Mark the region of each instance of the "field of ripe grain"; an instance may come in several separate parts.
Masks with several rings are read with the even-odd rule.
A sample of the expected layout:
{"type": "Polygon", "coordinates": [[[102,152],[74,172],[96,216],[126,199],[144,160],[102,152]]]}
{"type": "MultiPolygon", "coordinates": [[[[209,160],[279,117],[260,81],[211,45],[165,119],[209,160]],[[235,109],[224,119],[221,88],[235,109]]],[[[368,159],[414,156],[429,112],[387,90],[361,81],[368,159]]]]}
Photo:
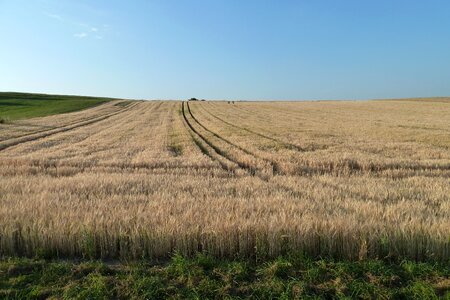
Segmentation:
{"type": "Polygon", "coordinates": [[[425,99],[423,100],[304,102],[184,102],[170,101],[134,102],[121,105],[111,102],[80,112],[32,119],[0,125],[0,254],[25,256],[117,258],[167,257],[176,250],[187,255],[202,251],[218,257],[270,257],[289,252],[303,252],[309,255],[351,259],[395,257],[412,259],[448,261],[450,254],[450,99],[425,99]]]}

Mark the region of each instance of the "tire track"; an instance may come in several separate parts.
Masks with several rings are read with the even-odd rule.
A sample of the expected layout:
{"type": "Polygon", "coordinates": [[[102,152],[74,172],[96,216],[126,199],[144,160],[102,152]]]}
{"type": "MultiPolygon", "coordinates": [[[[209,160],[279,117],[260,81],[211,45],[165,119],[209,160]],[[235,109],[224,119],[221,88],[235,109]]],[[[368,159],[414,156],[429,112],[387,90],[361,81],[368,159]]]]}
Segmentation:
{"type": "MultiPolygon", "coordinates": [[[[299,176],[306,178],[311,181],[324,187],[335,191],[348,193],[352,195],[352,197],[361,201],[364,201],[368,199],[375,200],[367,195],[360,193],[350,192],[346,187],[336,186],[330,184],[319,179],[316,179],[312,176],[317,175],[330,174],[332,173],[325,170],[319,170],[313,169],[306,173],[302,172],[298,174],[288,174],[280,172],[276,175],[289,176],[299,176]]],[[[301,189],[287,185],[282,181],[272,181],[273,177],[265,178],[266,177],[256,176],[264,181],[272,184],[272,187],[283,192],[288,194],[295,198],[300,199],[309,199],[309,201],[316,201],[312,198],[306,193],[301,189]]],[[[189,103],[187,103],[187,108],[188,112],[193,120],[204,130],[208,132],[215,137],[232,146],[235,147],[241,151],[251,155],[251,152],[231,142],[205,127],[193,114],[190,108],[189,103]]],[[[225,153],[224,154],[226,158],[232,161],[237,161],[225,153]]],[[[442,167],[440,168],[447,169],[446,167],[442,167]]],[[[252,175],[255,176],[254,172],[252,175]]]]}
{"type": "Polygon", "coordinates": [[[280,169],[277,163],[271,160],[266,158],[260,157],[254,153],[222,137],[216,133],[207,128],[193,115],[189,105],[189,103],[187,103],[188,112],[191,117],[196,123],[199,126],[204,130],[219,140],[227,144],[233,148],[244,153],[257,161],[263,162],[263,165],[267,165],[269,169],[258,167],[238,160],[238,159],[232,157],[232,156],[215,145],[213,143],[203,136],[203,137],[208,143],[212,147],[221,155],[227,159],[237,164],[241,168],[247,171],[250,175],[255,176],[255,175],[266,181],[268,177],[275,175],[280,175],[281,173],[280,169]],[[269,173],[269,176],[263,175],[269,173]]]}
{"type": "MultiPolygon", "coordinates": [[[[76,124],[84,121],[88,121],[99,117],[97,116],[93,116],[80,120],[76,120],[63,125],[64,126],[57,127],[59,126],[54,126],[50,128],[43,129],[19,135],[1,140],[0,142],[4,143],[5,142],[9,142],[9,141],[28,136],[33,135],[40,133],[46,132],[60,128],[76,124]]],[[[11,125],[14,126],[14,124],[11,125]]]]}
{"type": "Polygon", "coordinates": [[[286,149],[295,150],[300,152],[304,152],[311,151],[311,150],[306,149],[295,144],[289,143],[281,140],[277,138],[272,137],[256,131],[254,131],[245,127],[242,127],[231,123],[215,115],[209,111],[202,105],[200,105],[205,112],[206,112],[213,117],[224,123],[228,125],[236,128],[250,133],[261,137],[266,139],[277,143],[283,145],[286,149]]]}
{"type": "MultiPolygon", "coordinates": [[[[294,148],[289,148],[288,146],[288,149],[295,149],[295,147],[296,147],[300,148],[295,150],[297,150],[301,152],[312,152],[320,150],[325,150],[329,148],[329,146],[327,145],[312,145],[305,147],[301,147],[296,144],[288,143],[287,144],[287,145],[292,145],[294,148]]],[[[270,110],[270,108],[261,108],[259,112],[263,115],[255,115],[256,119],[266,120],[270,114],[264,112],[264,110],[270,110]]],[[[245,114],[252,114],[255,112],[250,109],[250,108],[237,105],[233,107],[245,114]]],[[[286,115],[295,119],[299,117],[298,115],[289,111],[278,111],[284,115],[286,115]]],[[[281,142],[286,144],[283,140],[279,139],[275,139],[281,142]]],[[[270,138],[272,137],[268,136],[266,136],[270,138]]],[[[254,133],[257,134],[257,132],[254,133]]],[[[257,121],[260,122],[262,121],[257,121]]]]}
{"type": "MultiPolygon", "coordinates": [[[[370,174],[378,176],[384,171],[394,170],[403,171],[449,171],[450,169],[450,164],[442,165],[404,165],[406,166],[392,164],[382,165],[376,165],[365,166],[361,165],[357,162],[351,161],[336,165],[333,164],[328,167],[324,166],[315,166],[307,165],[301,166],[293,172],[287,173],[275,168],[279,165],[275,165],[274,175],[304,176],[308,177],[316,175],[338,175],[342,173],[357,174],[370,174]]],[[[207,128],[193,115],[191,110],[189,109],[193,119],[204,129],[219,139],[237,148],[242,151],[259,159],[265,160],[265,158],[259,156],[246,149],[243,148],[224,138],[207,128]]],[[[206,112],[215,117],[213,114],[204,109],[206,112]]],[[[240,128],[237,125],[231,124],[232,126],[240,128]]],[[[395,175],[399,177],[406,177],[401,175],[395,175]]],[[[270,159],[266,159],[270,163],[270,159]]],[[[420,175],[424,176],[426,175],[422,174],[420,175]]],[[[229,123],[225,121],[224,123],[229,123]]],[[[272,161],[272,163],[277,163],[272,161]]]]}
{"type": "MultiPolygon", "coordinates": [[[[252,155],[256,158],[275,164],[273,175],[282,175],[310,177],[316,175],[323,175],[327,174],[334,175],[339,175],[339,170],[353,174],[359,174],[359,173],[376,175],[380,176],[380,172],[389,170],[422,171],[432,171],[436,170],[441,171],[446,171],[450,170],[450,164],[437,166],[423,166],[419,165],[409,166],[392,165],[382,166],[371,166],[368,168],[358,165],[360,164],[350,162],[348,166],[345,164],[341,166],[336,166],[330,169],[325,167],[309,166],[304,166],[300,169],[292,173],[291,172],[287,173],[277,168],[276,162],[274,162],[259,156],[244,148],[230,141],[205,127],[193,114],[190,108],[189,104],[187,104],[189,112],[194,120],[200,126],[215,137],[247,154],[252,155]]],[[[399,177],[404,177],[406,176],[396,175],[399,177]]],[[[431,176],[429,175],[421,174],[424,176],[431,176]]],[[[240,127],[236,125],[235,127],[240,127]]],[[[214,115],[208,112],[209,114],[214,115]]]]}
{"type": "Polygon", "coordinates": [[[196,118],[192,112],[190,106],[189,108],[189,104],[187,104],[188,109],[190,114],[197,124],[205,130],[213,135],[217,138],[223,141],[233,147],[235,147],[241,151],[247,154],[252,156],[257,159],[261,160],[268,164],[272,167],[272,171],[274,175],[281,175],[283,174],[280,169],[278,163],[274,161],[264,157],[262,157],[249,150],[242,147],[221,136],[213,131],[209,129],[205,126],[196,118]]]}
{"type": "MultiPolygon", "coordinates": [[[[56,126],[41,126],[30,124],[9,124],[12,126],[17,126],[42,127],[46,127],[48,128],[38,130],[31,132],[23,134],[18,135],[13,137],[2,139],[1,138],[0,143],[4,143],[13,140],[40,133],[46,132],[60,128],[80,123],[81,122],[92,120],[99,117],[100,116],[94,116],[96,115],[85,118],[83,118],[79,120],[75,120],[61,126],[60,127],[56,126]]],[[[123,106],[122,107],[122,108],[115,112],[121,111],[132,104],[133,103],[129,103],[123,106]]],[[[118,106],[116,103],[114,106],[118,106]]],[[[121,103],[123,102],[118,102],[121,103]]],[[[94,106],[97,107],[99,106],[94,106]]]]}
{"type": "MultiPolygon", "coordinates": [[[[300,199],[305,197],[308,195],[302,191],[287,185],[282,182],[271,182],[275,188],[291,195],[292,197],[300,199]]],[[[215,133],[207,128],[196,119],[192,112],[190,108],[189,103],[187,103],[189,113],[194,120],[200,126],[205,130],[212,134],[216,137],[246,153],[252,155],[257,158],[261,158],[260,157],[241,147],[231,142],[215,133]]],[[[321,185],[332,189],[338,191],[345,190],[342,187],[334,186],[313,178],[307,175],[306,178],[321,185]]],[[[365,195],[358,193],[351,193],[356,198],[362,200],[366,199],[365,195]]],[[[293,175],[291,174],[287,174],[279,171],[276,175],[293,175]]],[[[268,181],[267,178],[261,178],[265,181],[268,181]]],[[[310,201],[314,201],[314,199],[310,199],[310,201]]]]}
{"type": "Polygon", "coordinates": [[[11,147],[28,142],[35,141],[56,134],[69,131],[78,128],[90,125],[107,119],[130,110],[139,104],[140,102],[135,103],[131,104],[120,110],[103,116],[97,117],[93,119],[88,120],[84,120],[71,125],[66,125],[55,129],[51,129],[47,131],[35,133],[17,138],[7,140],[0,143],[0,151],[4,150],[11,147]]]}
{"type": "MultiPolygon", "coordinates": [[[[104,124],[101,125],[106,125],[107,128],[104,128],[98,129],[94,132],[89,133],[80,138],[75,141],[72,141],[73,144],[79,145],[81,144],[88,139],[100,134],[101,135],[104,130],[113,130],[114,128],[121,127],[122,125],[117,123],[112,125],[108,126],[109,124],[108,123],[104,124]]],[[[138,112],[133,112],[133,116],[136,116],[140,114],[144,114],[146,112],[152,112],[157,110],[161,107],[162,103],[158,103],[148,108],[145,107],[138,112]]],[[[91,155],[94,153],[99,153],[104,151],[108,151],[112,149],[112,147],[110,147],[106,149],[98,149],[94,151],[90,150],[89,153],[91,155]]],[[[51,146],[53,146],[65,143],[66,142],[60,141],[51,146]]],[[[72,155],[65,155],[65,158],[68,158],[72,155]]],[[[79,135],[79,132],[75,134],[79,135]]],[[[76,154],[73,155],[76,156],[76,154]]]]}
{"type": "MultiPolygon", "coordinates": [[[[187,103],[187,107],[190,114],[194,121],[205,130],[212,134],[216,137],[246,153],[253,156],[257,158],[264,159],[239,146],[231,142],[212,131],[207,128],[202,124],[198,120],[193,114],[190,108],[189,103],[187,103]]],[[[307,195],[300,190],[298,190],[281,182],[273,182],[275,188],[283,191],[284,192],[289,194],[294,197],[299,199],[304,197],[307,195]]],[[[308,176],[309,179],[334,190],[343,190],[343,188],[335,187],[337,186],[332,186],[324,182],[313,179],[308,176]]],[[[364,196],[365,195],[353,193],[351,194],[360,199],[365,199],[364,196]]],[[[274,175],[288,175],[282,172],[277,172],[277,174],[274,171],[274,175]]],[[[267,178],[263,178],[264,181],[268,181],[267,178]]],[[[309,199],[312,201],[314,199],[309,199]]]]}
{"type": "MultiPolygon", "coordinates": [[[[222,151],[216,146],[214,145],[203,136],[199,133],[205,142],[212,147],[219,150],[218,154],[223,156],[226,159],[235,163],[239,165],[240,168],[245,170],[249,175],[257,177],[263,181],[268,184],[271,183],[273,188],[283,191],[285,193],[289,194],[293,197],[299,199],[303,198],[307,195],[304,191],[293,188],[281,182],[272,182],[273,176],[265,176],[261,174],[256,173],[256,170],[244,164],[244,165],[231,157],[226,153],[222,151]]],[[[201,124],[193,115],[191,111],[188,103],[187,102],[188,111],[193,120],[197,122],[201,127],[223,141],[226,142],[223,138],[216,134],[212,132],[201,124]]],[[[189,126],[193,131],[198,132],[189,122],[185,114],[184,105],[184,101],[182,110],[184,117],[189,126]]],[[[241,150],[243,148],[230,142],[230,145],[236,147],[241,150]]],[[[282,175],[286,176],[288,174],[282,174],[280,171],[277,175],[282,175]]],[[[275,171],[274,173],[271,175],[275,175],[275,171]]]]}
{"type": "Polygon", "coordinates": [[[211,143],[200,133],[194,128],[188,119],[186,115],[184,101],[182,103],[182,114],[186,124],[187,124],[189,130],[189,134],[190,134],[194,142],[200,150],[204,154],[214,161],[217,161],[224,170],[233,174],[236,174],[236,169],[240,167],[234,162],[230,160],[225,156],[221,154],[222,151],[211,143]]]}

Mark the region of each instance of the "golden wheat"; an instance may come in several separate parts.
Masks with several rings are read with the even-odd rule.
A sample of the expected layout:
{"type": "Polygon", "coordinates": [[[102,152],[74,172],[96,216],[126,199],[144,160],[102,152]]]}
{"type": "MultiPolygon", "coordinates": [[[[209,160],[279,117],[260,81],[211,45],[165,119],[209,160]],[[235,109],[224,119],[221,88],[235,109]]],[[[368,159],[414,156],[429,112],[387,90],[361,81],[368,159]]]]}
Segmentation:
{"type": "Polygon", "coordinates": [[[216,256],[273,256],[290,251],[352,259],[391,256],[422,260],[426,259],[449,260],[450,250],[450,101],[444,99],[424,100],[345,102],[197,102],[184,103],[173,101],[137,102],[125,109],[110,103],[80,112],[18,122],[0,127],[0,143],[12,143],[0,153],[0,254],[32,256],[43,253],[50,256],[120,258],[164,257],[176,250],[188,255],[202,250],[216,256]],[[57,128],[67,128],[47,135],[41,133],[57,128]],[[20,139],[24,134],[33,138],[20,139]]]}

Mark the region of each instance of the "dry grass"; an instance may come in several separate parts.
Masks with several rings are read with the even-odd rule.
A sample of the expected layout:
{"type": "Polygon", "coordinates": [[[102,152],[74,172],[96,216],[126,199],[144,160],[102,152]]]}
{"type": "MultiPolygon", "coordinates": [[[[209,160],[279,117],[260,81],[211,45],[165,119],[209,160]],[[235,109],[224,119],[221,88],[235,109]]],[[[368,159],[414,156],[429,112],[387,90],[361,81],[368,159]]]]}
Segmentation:
{"type": "Polygon", "coordinates": [[[354,259],[388,256],[421,260],[432,259],[447,261],[450,255],[450,101],[406,101],[263,103],[191,102],[188,106],[179,102],[140,102],[126,108],[106,104],[83,112],[24,121],[28,126],[1,125],[0,139],[3,143],[16,142],[0,152],[0,254],[31,255],[137,258],[142,257],[167,257],[174,249],[188,255],[202,250],[216,256],[272,256],[291,251],[303,251],[309,254],[354,259]],[[33,132],[54,127],[68,129],[47,135],[33,132]],[[33,135],[33,139],[19,140],[22,134],[33,135]],[[97,121],[72,127],[90,118],[97,121]]]}

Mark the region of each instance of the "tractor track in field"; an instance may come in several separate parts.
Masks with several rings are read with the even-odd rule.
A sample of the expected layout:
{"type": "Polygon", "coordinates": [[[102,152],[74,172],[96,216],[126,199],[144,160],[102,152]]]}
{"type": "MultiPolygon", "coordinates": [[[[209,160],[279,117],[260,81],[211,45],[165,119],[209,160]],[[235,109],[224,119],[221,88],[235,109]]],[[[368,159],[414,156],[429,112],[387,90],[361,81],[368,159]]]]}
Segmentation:
{"type": "Polygon", "coordinates": [[[225,159],[228,161],[233,162],[221,154],[221,150],[216,147],[211,143],[200,133],[194,128],[188,119],[186,115],[184,101],[182,101],[182,114],[186,125],[188,126],[189,132],[194,142],[201,152],[207,156],[213,161],[217,161],[224,170],[231,173],[235,174],[235,169],[230,167],[229,165],[225,163],[220,159],[217,158],[216,155],[225,159]],[[208,147],[211,148],[212,149],[208,149],[208,147]]]}
{"type": "MultiPolygon", "coordinates": [[[[272,173],[272,176],[265,176],[256,172],[256,168],[241,163],[231,157],[222,151],[216,146],[214,145],[203,136],[200,134],[205,142],[213,148],[219,151],[215,151],[224,158],[238,165],[242,169],[243,169],[250,175],[258,178],[265,182],[267,182],[273,178],[273,175],[286,175],[281,173],[278,171],[272,173]]],[[[284,192],[289,194],[298,199],[305,198],[305,193],[303,192],[288,186],[280,182],[274,183],[276,188],[284,192]]],[[[215,136],[223,141],[228,143],[238,149],[242,149],[241,147],[229,142],[225,141],[224,139],[212,132],[202,125],[199,122],[192,114],[189,107],[189,104],[187,103],[188,110],[193,120],[197,122],[199,126],[206,130],[215,136]]],[[[182,106],[183,115],[188,125],[193,131],[198,132],[189,122],[185,114],[184,103],[183,101],[183,108],[182,106]]],[[[242,150],[244,153],[248,153],[242,150]]],[[[258,158],[254,156],[254,154],[253,157],[258,158]]]]}
{"type": "Polygon", "coordinates": [[[73,123],[73,124],[61,126],[54,129],[47,130],[29,134],[24,136],[19,137],[10,139],[0,142],[0,151],[4,150],[11,147],[28,142],[34,141],[54,135],[60,133],[66,132],[75,129],[93,124],[102,121],[130,110],[139,104],[139,102],[135,102],[137,103],[130,104],[126,106],[122,109],[118,111],[102,116],[94,118],[73,123]]]}
{"type": "MultiPolygon", "coordinates": [[[[186,103],[188,113],[195,122],[202,128],[217,138],[240,150],[241,151],[258,159],[265,160],[259,157],[251,152],[242,148],[242,147],[231,142],[205,127],[193,114],[188,103],[186,103]]],[[[199,134],[204,141],[214,149],[218,149],[215,151],[220,155],[229,160],[237,164],[242,168],[247,170],[252,176],[256,176],[266,182],[271,179],[263,176],[259,176],[250,170],[248,166],[240,164],[240,163],[222,151],[216,146],[209,141],[200,133],[199,134]]],[[[282,182],[274,182],[276,188],[290,194],[294,197],[300,199],[308,196],[302,191],[287,185],[282,182]]],[[[302,176],[318,183],[321,185],[331,188],[334,190],[346,190],[345,188],[331,185],[325,182],[315,180],[309,176],[302,176]]],[[[186,114],[185,110],[183,105],[183,115],[186,121],[191,129],[198,133],[198,132],[189,122],[185,114],[186,114]]],[[[277,172],[274,171],[273,175],[285,175],[298,176],[298,174],[287,174],[279,171],[277,172]]],[[[365,199],[368,198],[364,195],[355,193],[354,196],[360,199],[365,199]]],[[[314,201],[313,198],[309,200],[314,201]]]]}
{"type": "MultiPolygon", "coordinates": [[[[200,140],[198,140],[192,135],[191,135],[194,139],[194,141],[201,151],[212,159],[219,162],[223,169],[236,175],[236,171],[240,169],[250,176],[255,176],[267,182],[267,178],[258,173],[259,169],[247,164],[241,162],[233,158],[228,154],[212,142],[203,134],[197,130],[189,120],[186,112],[189,109],[185,109],[184,102],[182,102],[182,110],[183,116],[188,126],[191,130],[200,140]],[[232,164],[234,166],[230,168],[228,164],[224,163],[224,161],[232,164]]],[[[193,118],[193,116],[188,112],[190,117],[193,118]]],[[[186,104],[187,108],[188,106],[187,102],[186,104]]]]}
{"type": "Polygon", "coordinates": [[[209,111],[204,107],[200,105],[205,112],[206,112],[213,117],[224,123],[228,125],[236,128],[250,133],[261,137],[266,139],[277,143],[284,146],[287,149],[292,149],[301,152],[307,152],[312,150],[310,150],[306,149],[294,144],[283,141],[277,138],[272,137],[256,131],[254,131],[245,127],[242,127],[231,123],[215,115],[209,111]]]}
{"type": "MultiPolygon", "coordinates": [[[[100,117],[98,116],[93,116],[80,120],[76,120],[68,123],[61,126],[60,127],[56,126],[51,127],[35,131],[19,135],[4,139],[0,140],[0,143],[2,143],[17,139],[26,137],[27,136],[34,135],[40,133],[46,132],[64,127],[91,120],[100,117]]],[[[23,126],[29,126],[31,125],[23,124],[23,126]]],[[[10,124],[14,126],[16,124],[10,124]]],[[[19,126],[22,125],[21,123],[19,126]]]]}
{"type": "MultiPolygon", "coordinates": [[[[275,140],[285,144],[287,149],[295,150],[299,152],[313,152],[321,150],[325,150],[329,148],[331,146],[327,145],[307,145],[303,147],[296,144],[291,143],[283,141],[282,139],[276,138],[274,137],[275,140]]],[[[254,113],[250,108],[237,105],[236,104],[235,108],[246,114],[250,114],[254,113]]],[[[267,115],[264,111],[261,111],[262,115],[257,116],[258,119],[262,119],[265,120],[267,115]]],[[[283,112],[281,113],[286,114],[295,118],[299,116],[293,115],[289,112],[283,112]]],[[[269,139],[273,137],[266,135],[265,135],[269,139]]],[[[276,135],[276,133],[272,133],[270,134],[276,135]]],[[[255,132],[256,135],[259,132],[255,132]]]]}
{"type": "MultiPolygon", "coordinates": [[[[76,140],[76,143],[80,143],[88,139],[94,135],[101,132],[103,129],[96,132],[88,134],[81,138],[76,140]]],[[[161,103],[159,103],[154,106],[152,106],[151,111],[149,108],[148,112],[152,112],[156,110],[160,107],[161,107],[161,103]]],[[[98,153],[109,150],[107,149],[99,149],[101,150],[90,151],[89,154],[98,153]]],[[[70,156],[71,155],[66,155],[65,158],[69,158],[70,156]]],[[[57,144],[61,144],[62,142],[51,145],[53,146],[57,144]]],[[[115,126],[116,125],[111,125],[113,126],[115,126]]],[[[111,126],[110,127],[107,128],[111,128],[111,126]]]]}
{"type": "Polygon", "coordinates": [[[272,169],[273,176],[274,175],[283,175],[277,162],[274,161],[260,156],[240,146],[221,136],[213,131],[209,129],[200,122],[193,114],[190,108],[189,103],[187,103],[187,105],[188,111],[192,118],[198,125],[218,139],[243,152],[255,158],[255,159],[264,161],[264,162],[269,164],[272,169]]]}
{"type": "MultiPolygon", "coordinates": [[[[217,138],[229,144],[230,145],[235,147],[244,152],[257,158],[263,159],[254,154],[231,142],[205,127],[193,114],[188,103],[187,104],[188,111],[194,121],[201,127],[206,131],[207,131],[213,135],[217,138]]],[[[296,189],[286,185],[281,182],[276,182],[278,183],[274,183],[277,189],[282,190],[287,193],[288,193],[297,198],[301,198],[306,195],[300,191],[296,189]]],[[[308,179],[318,183],[323,186],[330,188],[336,191],[341,191],[350,192],[346,188],[336,185],[329,184],[329,183],[314,179],[309,176],[306,176],[308,179]]],[[[368,196],[358,193],[351,192],[353,196],[358,199],[363,200],[368,196]]],[[[278,172],[277,175],[289,175],[284,173],[278,172]]],[[[262,180],[267,181],[267,179],[265,178],[262,180]]],[[[313,201],[313,199],[310,200],[313,201]]]]}
{"type": "MultiPolygon", "coordinates": [[[[63,125],[59,127],[55,126],[43,126],[31,124],[23,123],[13,124],[15,123],[9,124],[7,124],[12,126],[33,127],[41,127],[41,129],[32,132],[26,133],[8,138],[2,139],[0,137],[0,144],[12,140],[36,134],[58,129],[58,128],[65,127],[79,123],[87,121],[101,117],[98,114],[97,116],[93,116],[89,117],[79,120],[75,120],[63,125]],[[42,127],[47,127],[43,130],[42,127]]],[[[129,103],[125,105],[120,110],[112,112],[110,113],[115,113],[121,111],[129,106],[133,103],[129,103]]],[[[116,105],[113,106],[117,106],[117,103],[116,105]]]]}
{"type": "MultiPolygon", "coordinates": [[[[256,172],[256,168],[242,163],[234,159],[224,152],[219,148],[213,144],[208,140],[192,126],[187,118],[183,101],[182,106],[183,117],[191,130],[197,133],[207,145],[214,149],[217,154],[223,157],[223,158],[236,164],[242,169],[246,171],[250,175],[258,178],[265,182],[269,182],[274,175],[285,175],[287,174],[275,173],[275,172],[270,176],[265,176],[256,172]]],[[[305,197],[305,193],[303,191],[295,189],[284,184],[280,182],[273,183],[276,188],[290,194],[294,197],[299,199],[305,197]]],[[[212,134],[215,134],[210,131],[205,127],[198,122],[189,110],[189,105],[187,102],[186,105],[188,107],[188,111],[193,120],[197,122],[199,126],[206,130],[212,134]]],[[[239,149],[242,147],[234,145],[232,142],[231,145],[239,149]]],[[[227,142],[217,135],[213,135],[225,142],[227,142]]],[[[209,155],[208,155],[210,158],[215,159],[209,155]]],[[[256,158],[258,157],[252,156],[256,158]]]]}
{"type": "MultiPolygon", "coordinates": [[[[264,161],[272,165],[273,169],[273,175],[307,176],[316,175],[335,174],[333,171],[326,168],[308,167],[308,170],[300,170],[293,173],[286,173],[279,169],[277,163],[259,156],[246,149],[245,149],[212,131],[203,125],[193,114],[188,103],[187,104],[188,111],[194,121],[204,130],[212,135],[216,138],[246,154],[254,157],[255,159],[264,161]]],[[[364,167],[356,163],[349,162],[348,171],[352,174],[366,173],[376,175],[383,171],[392,170],[401,170],[424,171],[446,171],[450,170],[450,164],[442,165],[430,165],[426,166],[420,165],[407,165],[409,166],[394,165],[378,166],[374,165],[367,169],[364,167]]],[[[225,153],[224,155],[227,159],[237,163],[237,161],[225,153]]],[[[215,116],[204,108],[203,109],[211,115],[219,119],[221,118],[215,116]]],[[[229,124],[240,129],[239,125],[229,124]]],[[[423,176],[434,176],[431,174],[423,174],[423,176]]],[[[409,176],[399,175],[399,177],[407,177],[409,176]]],[[[224,123],[228,123],[225,120],[224,123]]],[[[304,151],[310,151],[309,149],[304,151]]]]}
{"type": "MultiPolygon", "coordinates": [[[[213,143],[208,139],[201,133],[196,129],[193,126],[186,116],[186,110],[184,107],[184,101],[182,111],[183,115],[190,129],[207,145],[214,150],[214,152],[220,157],[246,171],[250,175],[255,177],[257,169],[253,167],[246,164],[242,164],[242,163],[234,159],[229,155],[213,143]]],[[[198,125],[198,121],[194,117],[190,111],[189,105],[186,101],[186,105],[189,115],[198,125]]],[[[205,147],[200,144],[196,142],[202,151],[202,152],[209,151],[205,147]]],[[[214,159],[211,155],[210,157],[214,159]]],[[[230,168],[225,168],[228,169],[230,168]]]]}

